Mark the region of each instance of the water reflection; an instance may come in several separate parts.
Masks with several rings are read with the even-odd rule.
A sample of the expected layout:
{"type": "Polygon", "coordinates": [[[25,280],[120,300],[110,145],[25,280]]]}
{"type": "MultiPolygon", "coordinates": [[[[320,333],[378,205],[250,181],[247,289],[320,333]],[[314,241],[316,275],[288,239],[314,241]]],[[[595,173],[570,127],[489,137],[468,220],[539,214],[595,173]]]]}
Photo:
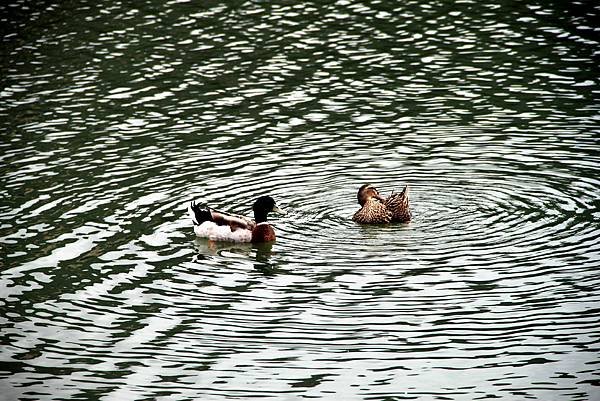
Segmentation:
{"type": "Polygon", "coordinates": [[[270,262],[274,254],[273,249],[273,243],[261,243],[257,244],[245,243],[235,243],[214,241],[202,238],[196,238],[194,241],[195,250],[199,253],[192,259],[198,263],[206,259],[207,255],[217,256],[224,259],[231,258],[240,258],[244,260],[255,260],[254,268],[266,274],[274,274],[278,269],[270,262]]]}
{"type": "Polygon", "coordinates": [[[149,3],[134,7],[129,3],[59,4],[31,1],[0,7],[4,61],[0,92],[1,160],[0,253],[1,385],[9,399],[223,399],[257,397],[372,399],[476,398],[590,400],[596,393],[599,240],[598,119],[597,8],[585,3],[532,2],[350,1],[331,2],[149,3]],[[273,222],[279,240],[264,247],[195,240],[186,210],[189,199],[201,198],[217,208],[243,214],[258,194],[269,194],[291,211],[273,222]],[[357,208],[356,191],[363,182],[374,182],[386,193],[411,184],[414,219],[408,226],[360,227],[349,219],[357,208]]]}

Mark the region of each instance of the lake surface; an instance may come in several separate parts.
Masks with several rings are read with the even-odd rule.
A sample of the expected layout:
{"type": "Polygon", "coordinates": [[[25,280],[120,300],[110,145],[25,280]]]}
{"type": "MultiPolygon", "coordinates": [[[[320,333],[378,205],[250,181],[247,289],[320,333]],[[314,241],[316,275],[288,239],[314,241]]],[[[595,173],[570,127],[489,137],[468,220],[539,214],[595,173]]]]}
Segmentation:
{"type": "Polygon", "coordinates": [[[434,1],[239,1],[53,2],[12,0],[1,6],[2,52],[0,83],[0,363],[0,400],[214,400],[257,399],[292,400],[600,400],[600,52],[597,2],[434,1]],[[289,214],[271,219],[279,240],[272,246],[235,245],[195,239],[186,207],[194,199],[220,209],[251,215],[251,203],[262,194],[270,194],[289,214]],[[370,227],[352,223],[358,186],[368,181],[387,195],[409,183],[414,220],[410,223],[370,227]]]}

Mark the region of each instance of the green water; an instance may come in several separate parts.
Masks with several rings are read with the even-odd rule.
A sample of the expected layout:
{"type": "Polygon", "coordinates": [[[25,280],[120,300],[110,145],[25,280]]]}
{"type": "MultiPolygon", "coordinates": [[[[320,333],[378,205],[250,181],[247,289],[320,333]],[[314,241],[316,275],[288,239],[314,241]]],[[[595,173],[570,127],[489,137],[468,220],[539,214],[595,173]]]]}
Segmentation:
{"type": "Polygon", "coordinates": [[[152,0],[134,5],[126,2],[12,2],[0,6],[1,59],[0,81],[0,400],[223,400],[228,399],[459,400],[488,399],[593,400],[598,398],[600,214],[600,134],[597,5],[591,2],[482,2],[467,1],[193,2],[152,0]],[[217,243],[195,238],[186,207],[191,199],[219,209],[250,215],[253,201],[268,193],[289,213],[271,220],[279,239],[271,246],[217,243]],[[386,195],[409,183],[414,220],[408,225],[360,226],[351,221],[359,185],[373,182],[386,195]]]}

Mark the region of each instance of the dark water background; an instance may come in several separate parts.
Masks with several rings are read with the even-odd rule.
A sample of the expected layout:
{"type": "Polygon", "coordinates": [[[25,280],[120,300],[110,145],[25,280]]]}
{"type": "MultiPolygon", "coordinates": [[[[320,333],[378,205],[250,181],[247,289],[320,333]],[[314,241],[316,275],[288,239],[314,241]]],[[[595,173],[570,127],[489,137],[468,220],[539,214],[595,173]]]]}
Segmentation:
{"type": "Polygon", "coordinates": [[[0,86],[0,400],[226,400],[239,399],[406,400],[600,400],[600,114],[598,2],[551,1],[228,1],[10,1],[0,6],[1,45],[0,86]],[[290,213],[273,221],[279,240],[271,247],[217,244],[195,239],[185,209],[189,199],[203,200],[218,208],[247,214],[256,196],[269,193],[290,213]],[[409,225],[362,227],[349,220],[356,207],[355,190],[366,181],[388,193],[410,183],[415,220],[409,225]]]}

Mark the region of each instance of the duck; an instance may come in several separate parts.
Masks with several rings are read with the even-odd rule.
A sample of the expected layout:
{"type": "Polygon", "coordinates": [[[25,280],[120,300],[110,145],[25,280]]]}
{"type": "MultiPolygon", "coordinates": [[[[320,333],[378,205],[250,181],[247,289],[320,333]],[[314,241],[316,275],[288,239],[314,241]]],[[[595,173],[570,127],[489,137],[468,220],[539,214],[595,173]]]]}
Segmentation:
{"type": "Polygon", "coordinates": [[[387,198],[382,197],[374,186],[370,184],[364,184],[359,189],[357,195],[358,202],[361,207],[353,216],[352,220],[358,223],[365,224],[382,224],[395,222],[408,223],[412,217],[409,204],[409,189],[407,184],[400,193],[393,193],[387,198]]]}
{"type": "Polygon", "coordinates": [[[286,212],[277,207],[274,199],[270,196],[261,196],[257,198],[252,207],[254,215],[254,219],[244,216],[221,212],[212,210],[208,207],[202,207],[193,201],[189,205],[188,211],[194,225],[194,232],[199,237],[215,241],[221,241],[247,243],[266,243],[273,242],[277,239],[273,228],[267,221],[267,215],[272,212],[283,214],[286,212]]]}

